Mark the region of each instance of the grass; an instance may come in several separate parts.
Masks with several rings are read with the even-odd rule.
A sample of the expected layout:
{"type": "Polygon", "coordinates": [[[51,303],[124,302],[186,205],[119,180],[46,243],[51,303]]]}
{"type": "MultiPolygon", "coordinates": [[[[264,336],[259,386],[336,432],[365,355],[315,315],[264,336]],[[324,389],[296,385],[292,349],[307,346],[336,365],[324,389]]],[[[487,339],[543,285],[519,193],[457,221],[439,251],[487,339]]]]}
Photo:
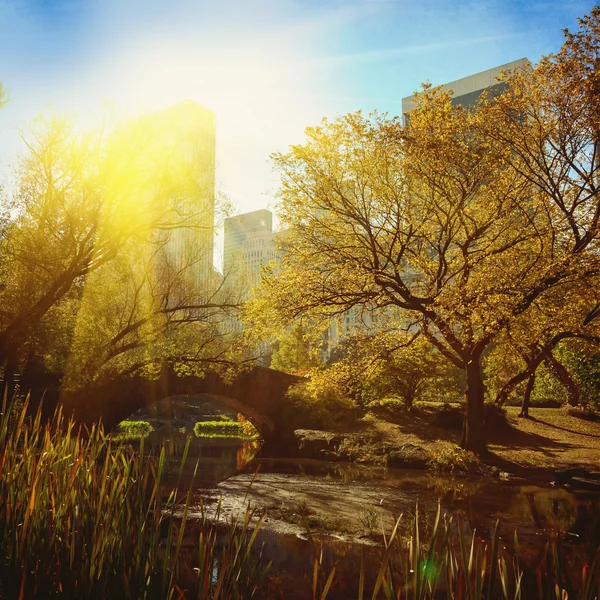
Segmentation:
{"type": "Polygon", "coordinates": [[[141,420],[124,420],[118,424],[115,430],[117,439],[129,440],[134,439],[139,439],[147,437],[154,429],[152,425],[149,422],[141,420]]]}
{"type": "MultiPolygon", "coordinates": [[[[199,519],[201,532],[193,542],[196,559],[191,563],[181,552],[191,500],[191,485],[186,496],[180,498],[174,489],[163,498],[165,454],[164,449],[155,460],[144,460],[142,452],[136,453],[95,426],[84,433],[58,409],[49,423],[43,423],[40,409],[33,417],[28,414],[26,401],[20,409],[9,406],[5,395],[0,423],[0,597],[26,599],[41,598],[132,599],[199,598],[215,600],[253,597],[268,565],[251,553],[261,521],[255,522],[250,510],[240,517],[223,524],[218,507],[214,518],[209,519],[203,507],[199,519]]],[[[182,461],[182,469],[188,452],[186,447],[182,461]]]]}
{"type": "Polygon", "coordinates": [[[256,436],[250,435],[246,432],[242,423],[237,421],[231,421],[219,420],[217,421],[205,421],[197,422],[194,428],[194,432],[197,437],[220,438],[234,438],[251,439],[256,436]]]}
{"type": "Polygon", "coordinates": [[[579,466],[598,471],[598,457],[600,453],[600,423],[585,420],[569,415],[567,411],[561,408],[529,408],[530,419],[517,418],[519,407],[507,407],[506,410],[511,422],[512,432],[490,438],[489,449],[502,459],[519,465],[558,469],[579,466]]]}
{"type": "MultiPolygon", "coordinates": [[[[598,457],[600,453],[600,423],[570,415],[568,409],[530,407],[530,419],[517,418],[521,407],[506,406],[508,427],[492,427],[488,435],[488,448],[494,457],[494,464],[498,464],[503,471],[513,471],[519,473],[532,469],[552,471],[577,466],[598,472],[598,457]]],[[[453,429],[436,425],[436,418],[444,403],[420,402],[413,413],[405,412],[395,416],[370,413],[351,427],[340,429],[337,433],[360,433],[390,447],[412,444],[422,447],[434,453],[444,451],[444,446],[449,443],[458,447],[460,436],[460,428],[453,429]]]]}

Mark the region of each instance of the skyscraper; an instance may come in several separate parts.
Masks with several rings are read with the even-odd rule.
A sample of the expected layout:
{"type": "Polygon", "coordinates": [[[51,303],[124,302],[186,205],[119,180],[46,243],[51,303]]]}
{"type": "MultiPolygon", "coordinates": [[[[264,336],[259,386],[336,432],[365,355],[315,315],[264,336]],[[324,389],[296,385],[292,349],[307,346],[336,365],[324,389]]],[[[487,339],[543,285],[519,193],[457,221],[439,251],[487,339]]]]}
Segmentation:
{"type": "Polygon", "coordinates": [[[149,187],[144,181],[145,174],[141,174],[142,189],[147,193],[157,195],[164,199],[164,209],[170,211],[171,229],[167,224],[162,234],[169,238],[164,247],[164,256],[175,271],[185,271],[188,280],[202,297],[210,287],[213,280],[215,193],[215,114],[190,100],[186,100],[166,109],[143,116],[135,125],[138,129],[137,142],[141,147],[140,154],[143,168],[147,171],[147,180],[153,182],[149,187]]]}
{"type": "Polygon", "coordinates": [[[192,101],[187,100],[158,113],[157,117],[164,120],[165,130],[164,145],[174,150],[177,158],[180,162],[176,169],[184,183],[175,186],[173,201],[178,204],[184,227],[176,229],[169,244],[168,249],[177,260],[190,259],[192,254],[196,262],[192,270],[199,289],[206,287],[213,278],[214,240],[216,121],[215,114],[192,101]]]}
{"type": "Polygon", "coordinates": [[[267,265],[274,257],[274,252],[272,222],[272,213],[268,210],[263,209],[225,219],[224,226],[224,275],[236,278],[243,276],[247,281],[250,288],[256,286],[260,280],[261,267],[267,265]]]}
{"type": "MultiPolygon", "coordinates": [[[[491,91],[492,94],[499,93],[505,88],[505,84],[496,80],[504,71],[509,71],[525,66],[528,62],[527,58],[522,58],[451,82],[441,86],[443,90],[448,90],[452,92],[452,105],[474,106],[481,96],[484,91],[491,91]]],[[[402,99],[402,112],[405,125],[408,119],[407,116],[415,107],[415,97],[412,95],[402,99]]]]}

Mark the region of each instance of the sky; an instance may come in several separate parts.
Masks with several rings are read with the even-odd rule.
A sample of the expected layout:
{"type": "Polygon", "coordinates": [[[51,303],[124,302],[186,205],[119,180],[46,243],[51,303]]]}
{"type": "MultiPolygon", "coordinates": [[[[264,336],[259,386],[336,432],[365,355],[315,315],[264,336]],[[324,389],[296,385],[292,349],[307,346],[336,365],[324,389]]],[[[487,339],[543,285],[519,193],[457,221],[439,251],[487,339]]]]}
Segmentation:
{"type": "Polygon", "coordinates": [[[589,13],[595,2],[581,0],[89,0],[0,0],[0,81],[9,90],[11,102],[0,112],[0,173],[22,149],[19,135],[38,114],[51,110],[75,112],[83,123],[95,123],[107,106],[127,114],[163,108],[189,98],[217,113],[217,181],[220,190],[230,198],[237,214],[275,205],[278,178],[269,161],[269,155],[303,141],[303,130],[324,118],[361,110],[401,114],[401,98],[412,94],[425,81],[441,84],[524,57],[534,62],[561,47],[564,28],[576,29],[577,17],[589,13]]]}

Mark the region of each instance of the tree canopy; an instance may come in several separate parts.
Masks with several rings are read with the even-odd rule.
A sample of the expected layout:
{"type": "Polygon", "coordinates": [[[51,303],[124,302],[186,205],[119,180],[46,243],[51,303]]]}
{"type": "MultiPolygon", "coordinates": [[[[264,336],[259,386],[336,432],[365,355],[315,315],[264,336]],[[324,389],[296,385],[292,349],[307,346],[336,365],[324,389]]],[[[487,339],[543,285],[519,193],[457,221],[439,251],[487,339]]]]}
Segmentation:
{"type": "Polygon", "coordinates": [[[566,292],[575,295],[597,275],[600,204],[598,192],[598,101],[594,58],[600,48],[600,9],[594,9],[577,34],[569,34],[560,53],[543,58],[539,64],[504,74],[505,93],[486,96],[474,109],[452,105],[450,93],[427,86],[415,99],[417,105],[407,126],[387,115],[354,113],[306,130],[306,142],[272,158],[281,176],[280,217],[290,233],[283,240],[284,259],[280,269],[263,282],[263,305],[271,308],[271,317],[289,321],[302,317],[316,320],[337,315],[356,306],[368,307],[390,328],[418,330],[450,362],[465,371],[467,408],[463,446],[477,452],[485,452],[483,353],[510,327],[524,320],[537,321],[545,312],[569,310],[556,299],[566,292]]]}
{"type": "Polygon", "coordinates": [[[225,290],[212,265],[214,222],[214,169],[207,149],[190,152],[187,141],[168,131],[171,116],[178,117],[177,110],[172,115],[149,115],[93,131],[82,131],[73,120],[54,116],[40,119],[24,138],[27,150],[16,168],[14,190],[2,198],[6,214],[0,236],[0,360],[6,381],[32,361],[65,375],[63,383],[71,388],[90,384],[99,378],[117,374],[155,374],[162,364],[171,363],[179,370],[200,372],[208,365],[226,364],[241,350],[218,327],[225,313],[238,307],[234,289],[225,290]]]}

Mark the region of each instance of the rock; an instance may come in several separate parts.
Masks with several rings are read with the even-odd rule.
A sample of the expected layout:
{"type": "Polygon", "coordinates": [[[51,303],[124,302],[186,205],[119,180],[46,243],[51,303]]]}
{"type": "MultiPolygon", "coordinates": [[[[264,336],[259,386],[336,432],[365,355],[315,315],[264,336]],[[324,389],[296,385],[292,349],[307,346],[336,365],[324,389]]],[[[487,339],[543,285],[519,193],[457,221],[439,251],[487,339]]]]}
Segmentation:
{"type": "Polygon", "coordinates": [[[300,456],[304,458],[322,459],[329,460],[344,460],[344,457],[339,457],[336,452],[338,448],[344,439],[344,436],[330,432],[318,430],[299,429],[294,431],[294,435],[296,439],[300,456]]]}
{"type": "Polygon", "coordinates": [[[556,471],[554,478],[557,484],[561,485],[566,483],[573,478],[589,478],[590,474],[587,470],[583,468],[579,468],[575,467],[556,471]]]}
{"type": "Polygon", "coordinates": [[[388,456],[387,465],[393,468],[422,469],[427,469],[429,465],[430,455],[428,451],[421,447],[411,444],[406,444],[396,449],[391,451],[388,456]]]}
{"type": "Polygon", "coordinates": [[[573,490],[580,490],[593,491],[600,492],[600,480],[592,479],[588,479],[581,477],[572,477],[569,483],[573,490]]]}
{"type": "Polygon", "coordinates": [[[474,463],[469,465],[467,472],[470,474],[483,476],[488,477],[499,478],[501,472],[498,467],[486,465],[485,463],[474,463]]]}

